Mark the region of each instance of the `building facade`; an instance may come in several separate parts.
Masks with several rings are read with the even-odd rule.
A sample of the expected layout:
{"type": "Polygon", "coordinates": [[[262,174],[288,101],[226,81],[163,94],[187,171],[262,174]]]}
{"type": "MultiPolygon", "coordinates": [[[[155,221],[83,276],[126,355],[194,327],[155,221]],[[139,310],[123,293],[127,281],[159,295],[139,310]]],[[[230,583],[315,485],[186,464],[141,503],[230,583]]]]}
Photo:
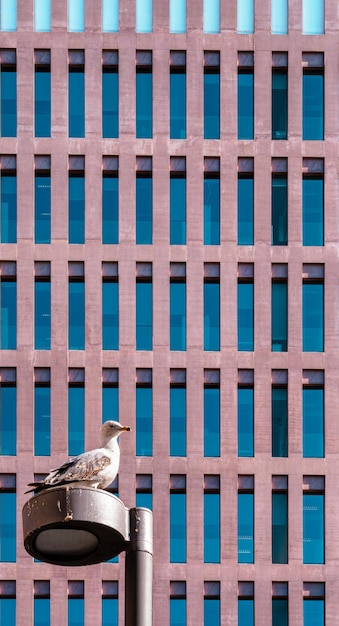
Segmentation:
{"type": "Polygon", "coordinates": [[[173,626],[335,626],[338,612],[339,511],[338,482],[339,449],[338,410],[339,327],[338,264],[339,9],[336,0],[23,0],[0,0],[0,274],[0,624],[24,626],[122,626],[124,622],[124,560],[83,568],[64,568],[36,562],[23,550],[21,515],[27,484],[73,455],[97,446],[101,420],[118,419],[133,430],[122,438],[120,474],[112,489],[127,506],[150,506],[154,515],[154,625],[173,626]]]}

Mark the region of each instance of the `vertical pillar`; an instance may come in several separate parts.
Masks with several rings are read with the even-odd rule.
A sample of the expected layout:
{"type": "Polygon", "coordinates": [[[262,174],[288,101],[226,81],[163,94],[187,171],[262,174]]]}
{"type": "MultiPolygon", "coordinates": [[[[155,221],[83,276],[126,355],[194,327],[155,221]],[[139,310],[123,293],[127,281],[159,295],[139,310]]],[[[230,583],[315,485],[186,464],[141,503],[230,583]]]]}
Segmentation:
{"type": "Polygon", "coordinates": [[[133,508],[129,510],[130,520],[130,541],[128,545],[126,554],[125,577],[125,626],[152,626],[152,604],[153,552],[153,519],[151,510],[140,508],[133,508]]]}

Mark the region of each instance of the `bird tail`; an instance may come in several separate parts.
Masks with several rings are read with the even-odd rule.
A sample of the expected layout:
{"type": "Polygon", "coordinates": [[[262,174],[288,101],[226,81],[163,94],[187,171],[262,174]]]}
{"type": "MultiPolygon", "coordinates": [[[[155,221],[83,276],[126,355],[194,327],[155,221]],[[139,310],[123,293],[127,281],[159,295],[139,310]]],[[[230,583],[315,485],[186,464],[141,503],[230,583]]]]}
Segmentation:
{"type": "Polygon", "coordinates": [[[25,491],[25,494],[33,492],[37,492],[38,493],[44,489],[45,487],[44,483],[38,482],[32,482],[34,483],[30,483],[26,486],[34,487],[32,489],[25,491]]]}

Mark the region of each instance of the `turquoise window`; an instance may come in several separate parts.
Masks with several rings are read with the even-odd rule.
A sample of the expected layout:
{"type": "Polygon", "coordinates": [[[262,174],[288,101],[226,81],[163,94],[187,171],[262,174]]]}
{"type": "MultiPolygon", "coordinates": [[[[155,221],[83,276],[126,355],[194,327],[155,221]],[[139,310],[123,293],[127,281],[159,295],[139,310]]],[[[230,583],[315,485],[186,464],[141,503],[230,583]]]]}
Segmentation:
{"type": "Polygon", "coordinates": [[[287,139],[288,123],[288,76],[286,68],[282,69],[273,68],[272,71],[272,139],[279,140],[287,139]]]}
{"type": "Polygon", "coordinates": [[[84,626],[85,622],[85,615],[84,598],[80,597],[68,597],[68,626],[84,626]]]}
{"type": "Polygon", "coordinates": [[[170,391],[170,456],[182,457],[186,456],[186,387],[182,385],[177,385],[171,384],[170,391]]]}
{"type": "Polygon", "coordinates": [[[287,280],[272,280],[272,290],[271,323],[272,351],[284,352],[287,351],[288,325],[288,295],[287,280]]]}
{"type": "Polygon", "coordinates": [[[186,626],[186,598],[181,598],[171,597],[170,600],[170,623],[169,621],[170,626],[186,626]]]}
{"type": "Polygon", "coordinates": [[[177,280],[171,279],[170,284],[170,350],[182,351],[186,350],[186,280],[177,280]]]}
{"type": "Polygon", "coordinates": [[[238,492],[238,563],[254,563],[254,493],[238,492]]]}
{"type": "Polygon", "coordinates": [[[220,457],[220,386],[206,385],[204,387],[204,457],[220,457]]]}
{"type": "Polygon", "coordinates": [[[35,235],[35,243],[51,243],[51,181],[50,172],[46,170],[45,172],[37,171],[35,175],[35,184],[34,205],[35,217],[34,221],[35,229],[34,233],[35,235]]]}
{"type": "Polygon", "coordinates": [[[272,237],[271,241],[272,245],[288,245],[288,198],[287,175],[280,175],[278,176],[272,176],[271,199],[271,216],[272,222],[271,226],[272,232],[272,237]]]}
{"type": "Polygon", "coordinates": [[[239,597],[238,600],[238,626],[254,626],[254,600],[251,598],[243,598],[239,597]]]}
{"type": "Polygon", "coordinates": [[[204,178],[204,245],[220,245],[220,178],[219,174],[213,174],[215,175],[205,173],[204,178]]]}
{"type": "Polygon", "coordinates": [[[35,64],[35,92],[34,90],[35,97],[34,103],[35,129],[35,137],[51,137],[51,78],[50,65],[46,64],[41,65],[35,64]]]}
{"type": "Polygon", "coordinates": [[[16,414],[16,406],[17,402],[16,385],[15,383],[0,383],[0,454],[7,456],[16,456],[16,425],[17,421],[16,414]]]}
{"type": "Polygon", "coordinates": [[[303,626],[325,626],[325,603],[324,599],[320,598],[315,599],[313,598],[303,598],[303,626]]]}
{"type": "Polygon", "coordinates": [[[186,139],[186,65],[175,66],[171,65],[170,72],[170,139],[186,139]]]}
{"type": "Polygon", "coordinates": [[[138,279],[136,285],[136,350],[152,350],[153,346],[153,294],[152,283],[148,280],[142,280],[138,279]]]}
{"type": "Polygon", "coordinates": [[[238,457],[254,457],[254,390],[253,386],[249,387],[239,386],[238,389],[238,457]]]}
{"type": "Polygon", "coordinates": [[[237,0],[237,32],[241,34],[252,34],[254,31],[254,0],[237,0]]]}
{"type": "Polygon", "coordinates": [[[170,15],[169,22],[169,27],[170,33],[186,33],[186,0],[169,0],[170,15]]]}
{"type": "Polygon", "coordinates": [[[119,28],[119,0],[102,0],[102,32],[118,32],[119,28]]]}
{"type": "Polygon", "coordinates": [[[254,282],[244,282],[238,282],[238,351],[253,351],[254,347],[254,282]]]}
{"type": "Polygon", "coordinates": [[[16,338],[17,316],[17,288],[16,281],[11,278],[3,277],[0,283],[0,311],[1,315],[0,320],[0,350],[15,350],[17,343],[16,338]]]}
{"type": "Polygon", "coordinates": [[[136,495],[136,507],[143,507],[152,510],[152,493],[148,493],[138,492],[136,495]]]}
{"type": "Polygon", "coordinates": [[[102,244],[115,244],[119,243],[119,181],[117,172],[113,173],[104,173],[102,180],[102,244]]]}
{"type": "Polygon", "coordinates": [[[49,456],[51,448],[51,405],[50,384],[41,384],[35,383],[34,394],[34,456],[49,456]]]}
{"type": "Polygon", "coordinates": [[[274,597],[272,599],[272,626],[288,626],[288,598],[274,597]]]}
{"type": "Polygon", "coordinates": [[[272,393],[271,397],[272,407],[272,457],[288,457],[288,395],[286,386],[272,386],[272,393]]]}
{"type": "Polygon", "coordinates": [[[323,283],[317,283],[309,281],[304,281],[302,288],[302,348],[304,352],[324,352],[324,287],[323,283]]]}
{"type": "Polygon", "coordinates": [[[323,564],[325,555],[324,534],[324,494],[312,493],[303,493],[303,564],[323,564]]]}
{"type": "Polygon", "coordinates": [[[220,33],[220,0],[204,0],[203,11],[203,29],[204,33],[209,34],[220,33]]]}
{"type": "Polygon", "coordinates": [[[273,491],[272,494],[272,563],[282,563],[284,564],[288,563],[288,498],[287,491],[273,491]]]}
{"type": "Polygon", "coordinates": [[[205,491],[204,496],[204,563],[220,563],[220,493],[213,493],[205,491]]]}
{"type": "Polygon", "coordinates": [[[137,385],[136,390],[136,456],[152,456],[153,440],[153,407],[152,390],[151,386],[147,386],[137,385]]]}
{"type": "Polygon", "coordinates": [[[205,66],[204,69],[204,139],[220,139],[220,67],[211,67],[205,66]]]}
{"type": "Polygon", "coordinates": [[[204,626],[220,626],[220,598],[206,597],[204,599],[204,626]]]}
{"type": "Polygon", "coordinates": [[[118,598],[116,597],[109,598],[103,597],[102,600],[102,619],[101,626],[118,626],[118,598]]]}
{"type": "Polygon", "coordinates": [[[83,32],[85,28],[85,0],[68,0],[68,32],[83,32]]]}
{"type": "Polygon", "coordinates": [[[304,386],[302,395],[303,403],[302,415],[303,421],[303,457],[320,458],[324,457],[324,388],[313,388],[310,386],[304,386]]]}
{"type": "Polygon", "coordinates": [[[303,238],[302,242],[304,246],[320,246],[324,245],[324,181],[323,176],[313,176],[315,177],[304,176],[302,184],[302,216],[303,238]]]}
{"type": "Polygon", "coordinates": [[[118,65],[103,65],[102,76],[102,134],[103,138],[117,138],[119,135],[119,82],[118,65]]]}
{"type": "Polygon", "coordinates": [[[220,284],[219,280],[204,279],[204,351],[220,351],[220,284]]]}
{"type": "Polygon", "coordinates": [[[34,30],[37,32],[49,32],[51,29],[51,0],[34,0],[34,30]]]}
{"type": "Polygon", "coordinates": [[[16,31],[17,27],[17,0],[0,0],[0,17],[1,31],[16,31]]]}
{"type": "Polygon", "coordinates": [[[112,419],[119,422],[119,392],[118,383],[113,384],[109,384],[105,383],[107,384],[103,384],[102,391],[102,422],[112,419]]]}
{"type": "Polygon", "coordinates": [[[68,88],[69,86],[68,99],[68,119],[69,137],[79,137],[77,138],[85,137],[85,81],[84,64],[77,64],[73,65],[69,64],[69,81],[68,88]]]}
{"type": "Polygon", "coordinates": [[[114,280],[109,280],[105,279],[102,284],[102,344],[103,350],[118,350],[119,346],[119,286],[117,277],[114,277],[114,280]]]}
{"type": "Polygon", "coordinates": [[[44,280],[35,278],[35,302],[34,331],[34,339],[35,337],[34,346],[35,350],[50,350],[51,346],[51,283],[49,277],[44,277],[44,280]]]}
{"type": "Polygon", "coordinates": [[[0,183],[1,216],[1,220],[0,243],[16,243],[17,237],[17,180],[16,173],[10,170],[3,170],[1,174],[0,183]]]}
{"type": "Polygon", "coordinates": [[[242,174],[238,176],[238,245],[253,245],[254,241],[254,181],[253,174],[242,174]]]}
{"type": "Polygon", "coordinates": [[[69,327],[69,331],[68,346],[69,350],[83,350],[85,347],[85,284],[83,280],[77,281],[69,280],[69,309],[68,313],[69,327]]]}
{"type": "Polygon", "coordinates": [[[320,34],[324,34],[324,18],[325,0],[302,0],[302,30],[303,34],[313,35],[320,34]]]}
{"type": "Polygon", "coordinates": [[[181,173],[178,175],[171,172],[170,183],[170,245],[186,245],[186,178],[185,173],[181,173]]]}
{"type": "Polygon", "coordinates": [[[69,234],[68,236],[70,244],[83,244],[85,241],[85,182],[84,171],[69,171],[68,188],[68,220],[69,234]]]}
{"type": "Polygon", "coordinates": [[[288,0],[271,0],[271,30],[272,34],[276,34],[280,35],[288,33],[288,0]]]}
{"type": "Polygon", "coordinates": [[[324,75],[323,68],[319,69],[304,69],[303,73],[302,90],[302,138],[305,140],[324,140],[324,75]]]}
{"type": "Polygon", "coordinates": [[[68,390],[68,454],[71,456],[75,456],[84,452],[85,437],[84,433],[85,429],[85,389],[83,384],[70,384],[68,390]]]}
{"type": "Polygon", "coordinates": [[[171,492],[170,495],[170,563],[186,563],[186,493],[182,492],[179,493],[175,492],[171,492]]]}
{"type": "Polygon", "coordinates": [[[14,490],[2,490],[0,493],[0,562],[16,562],[16,495],[14,490]]]}
{"type": "Polygon", "coordinates": [[[0,597],[0,623],[9,626],[16,626],[17,622],[16,621],[16,599],[11,597],[7,598],[8,597],[0,597]]]}
{"type": "Polygon", "coordinates": [[[34,626],[50,626],[50,598],[40,597],[34,597],[34,626]]]}
{"type": "Polygon", "coordinates": [[[153,88],[152,86],[153,82],[152,77],[152,65],[137,65],[136,68],[136,138],[152,138],[152,92],[153,88]]]}
{"type": "Polygon", "coordinates": [[[150,174],[144,175],[137,174],[136,181],[136,244],[151,244],[152,242],[153,203],[152,178],[150,174]]]}
{"type": "Polygon", "coordinates": [[[0,84],[0,131],[1,137],[16,137],[17,131],[17,79],[15,55],[12,63],[1,63],[0,84]]]}
{"type": "Polygon", "coordinates": [[[254,135],[254,75],[253,68],[248,68],[238,70],[238,140],[253,139],[254,135]]]}
{"type": "Polygon", "coordinates": [[[136,32],[152,32],[152,0],[136,0],[136,32]]]}

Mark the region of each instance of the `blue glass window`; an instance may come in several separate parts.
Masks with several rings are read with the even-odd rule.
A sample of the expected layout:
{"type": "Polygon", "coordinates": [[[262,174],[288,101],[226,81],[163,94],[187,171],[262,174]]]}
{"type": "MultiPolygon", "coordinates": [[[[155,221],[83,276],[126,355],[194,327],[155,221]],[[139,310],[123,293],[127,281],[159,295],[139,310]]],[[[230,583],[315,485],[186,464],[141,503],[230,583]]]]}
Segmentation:
{"type": "Polygon", "coordinates": [[[170,626],[186,626],[186,598],[175,597],[171,597],[170,600],[170,623],[169,621],[170,626]]]}
{"type": "Polygon", "coordinates": [[[320,246],[324,245],[324,181],[323,176],[316,176],[312,177],[304,176],[302,190],[302,207],[303,245],[308,246],[320,246]]]}
{"type": "Polygon", "coordinates": [[[219,53],[205,53],[204,80],[204,139],[220,139],[220,60],[219,53]],[[213,66],[209,64],[213,62],[213,66]]]}
{"type": "Polygon", "coordinates": [[[1,220],[0,243],[16,243],[17,237],[17,183],[16,172],[11,170],[3,170],[1,173],[1,177],[0,181],[1,185],[0,191],[1,205],[1,220]]]}
{"type": "Polygon", "coordinates": [[[186,33],[186,0],[169,0],[170,15],[169,22],[169,27],[170,33],[186,33]]]}
{"type": "Polygon", "coordinates": [[[302,5],[302,30],[303,34],[315,35],[316,34],[324,34],[324,0],[303,0],[302,5]]]}
{"type": "Polygon", "coordinates": [[[288,295],[287,280],[272,280],[272,287],[271,326],[272,347],[272,351],[280,351],[284,352],[287,351],[288,325],[288,295]]]}
{"type": "Polygon", "coordinates": [[[118,382],[113,384],[104,383],[102,387],[102,422],[112,419],[119,422],[119,391],[118,382]]]}
{"type": "Polygon", "coordinates": [[[288,563],[288,498],[287,491],[273,491],[272,494],[272,563],[282,563],[284,564],[288,563]]]}
{"type": "Polygon", "coordinates": [[[102,134],[103,138],[117,138],[119,135],[119,81],[118,66],[104,65],[103,67],[102,80],[102,134]]]}
{"type": "Polygon", "coordinates": [[[85,242],[85,179],[83,171],[73,170],[69,171],[68,187],[69,199],[68,197],[69,239],[69,244],[75,244],[79,243],[81,244],[85,242]]]}
{"type": "Polygon", "coordinates": [[[83,32],[85,28],[85,0],[68,0],[68,32],[83,32]]]}
{"type": "Polygon", "coordinates": [[[140,474],[136,476],[137,487],[136,490],[136,507],[144,507],[152,510],[152,474],[140,474]]]}
{"type": "Polygon", "coordinates": [[[50,385],[38,383],[36,381],[34,391],[34,456],[49,456],[51,448],[51,408],[50,385]]]}
{"type": "MultiPolygon", "coordinates": [[[[181,488],[171,489],[170,498],[170,563],[186,563],[186,494],[185,487],[181,488]]],[[[185,477],[180,477],[185,485],[185,477]]]]}
{"type": "Polygon", "coordinates": [[[17,27],[17,0],[0,0],[0,17],[1,31],[16,31],[17,27]]]}
{"type": "Polygon", "coordinates": [[[118,626],[118,597],[102,597],[102,619],[101,626],[118,626]]]}
{"type": "Polygon", "coordinates": [[[50,598],[44,597],[34,596],[34,626],[50,626],[50,598]]]}
{"type": "Polygon", "coordinates": [[[254,492],[243,492],[239,491],[238,494],[238,563],[254,563],[254,492]]]}
{"type": "Polygon", "coordinates": [[[186,277],[185,276],[171,276],[170,285],[170,350],[182,351],[186,350],[186,277]]]}
{"type": "Polygon", "coordinates": [[[51,0],[34,0],[34,31],[39,32],[49,32],[51,29],[51,0]]]}
{"type": "Polygon", "coordinates": [[[303,418],[303,457],[320,458],[324,457],[324,388],[315,388],[307,385],[303,387],[303,408],[302,412],[303,418]]]}
{"type": "Polygon", "coordinates": [[[119,243],[119,186],[118,171],[114,172],[109,172],[103,173],[102,184],[102,244],[115,244],[119,243]]]}
{"type": "Polygon", "coordinates": [[[78,63],[69,65],[69,77],[68,110],[68,119],[69,137],[85,137],[85,74],[84,70],[83,55],[80,50],[79,56],[81,56],[82,63],[77,58],[78,63]]]}
{"type": "Polygon", "coordinates": [[[204,457],[220,457],[220,384],[205,384],[204,387],[204,457]]]}
{"type": "Polygon", "coordinates": [[[16,416],[16,405],[17,401],[16,390],[16,386],[15,382],[2,382],[0,385],[0,454],[8,456],[16,456],[16,425],[17,421],[16,416]]]}
{"type": "Polygon", "coordinates": [[[238,457],[254,457],[254,390],[253,386],[249,387],[243,386],[239,386],[238,389],[238,457]]]}
{"type": "Polygon", "coordinates": [[[219,279],[204,278],[204,351],[220,351],[220,283],[219,279]]]}
{"type": "Polygon", "coordinates": [[[152,244],[152,226],[153,216],[152,179],[151,172],[143,176],[141,172],[137,172],[136,183],[136,244],[152,244]]]}
{"type": "Polygon", "coordinates": [[[238,72],[238,139],[253,139],[254,133],[254,75],[253,68],[241,68],[238,72]]]}
{"type": "Polygon", "coordinates": [[[84,281],[70,280],[69,283],[69,309],[68,313],[69,325],[69,329],[68,346],[69,350],[83,350],[85,347],[85,285],[84,281]]]}
{"type": "Polygon", "coordinates": [[[153,442],[153,400],[152,387],[148,384],[137,384],[136,391],[136,456],[152,456],[153,442]]]}
{"type": "Polygon", "coordinates": [[[303,493],[303,564],[324,564],[324,494],[320,493],[303,493]]]}
{"type": "Polygon", "coordinates": [[[272,626],[288,626],[288,599],[280,597],[272,597],[272,626]]]}
{"type": "Polygon", "coordinates": [[[212,175],[205,172],[204,179],[204,245],[220,245],[220,174],[218,173],[212,175]]]}
{"type": "Polygon", "coordinates": [[[146,51],[145,56],[142,60],[142,64],[137,64],[136,69],[136,138],[152,138],[152,91],[152,53],[146,51]]]}
{"type": "Polygon", "coordinates": [[[175,172],[171,172],[170,183],[170,245],[186,245],[186,177],[185,172],[179,172],[180,176],[175,172]]]}
{"type": "Polygon", "coordinates": [[[239,174],[238,179],[238,245],[253,245],[254,241],[254,181],[253,174],[239,174]]]}
{"type": "Polygon", "coordinates": [[[118,32],[119,28],[119,0],[102,0],[102,32],[118,32]]]}
{"type": "Polygon", "coordinates": [[[84,626],[85,622],[85,617],[84,615],[85,611],[84,602],[84,598],[80,597],[68,597],[68,626],[84,626]]]}
{"type": "Polygon", "coordinates": [[[186,388],[184,384],[177,384],[171,383],[170,392],[170,456],[186,456],[186,388]]]}
{"type": "Polygon", "coordinates": [[[153,292],[151,280],[139,277],[136,283],[136,350],[153,350],[153,292]]]}
{"type": "Polygon", "coordinates": [[[272,71],[272,139],[279,140],[287,139],[288,119],[288,91],[287,72],[286,68],[282,69],[273,68],[272,71]]]}
{"type": "Polygon", "coordinates": [[[220,0],[204,0],[203,11],[203,29],[204,33],[209,34],[220,33],[220,0]]]}
{"type": "Polygon", "coordinates": [[[9,475],[11,483],[13,482],[13,488],[7,486],[0,491],[0,562],[16,562],[16,505],[15,480],[15,476],[9,475]]]}
{"type": "Polygon", "coordinates": [[[254,31],[254,0],[237,0],[237,32],[241,34],[252,34],[254,31]]]}
{"type": "Polygon", "coordinates": [[[118,276],[113,276],[111,277],[103,277],[102,288],[102,342],[103,350],[119,350],[119,289],[118,276]]]}
{"type": "Polygon", "coordinates": [[[2,137],[16,137],[17,129],[17,87],[16,64],[16,57],[15,51],[7,63],[1,62],[0,87],[0,120],[1,124],[0,133],[2,137]]]}
{"type": "Polygon", "coordinates": [[[325,626],[325,603],[324,599],[320,598],[303,598],[303,626],[325,626]]]}
{"type": "Polygon", "coordinates": [[[302,339],[303,343],[302,348],[304,352],[322,352],[324,349],[324,287],[323,283],[308,281],[304,281],[302,288],[303,303],[302,308],[302,339]]]}
{"type": "Polygon", "coordinates": [[[253,281],[250,282],[240,281],[238,283],[238,351],[253,351],[254,347],[254,285],[253,281]]]}
{"type": "Polygon", "coordinates": [[[17,305],[17,287],[15,277],[7,276],[1,278],[0,287],[0,307],[1,305],[0,328],[1,332],[0,339],[0,349],[4,350],[8,349],[15,350],[16,348],[17,305]]]}
{"type": "Polygon", "coordinates": [[[184,52],[177,53],[173,52],[171,55],[170,80],[170,139],[186,139],[186,53],[184,52]],[[177,59],[177,54],[180,54],[179,61],[177,59]],[[176,62],[180,62],[180,65],[175,65],[176,62]]]}
{"type": "Polygon", "coordinates": [[[49,170],[35,171],[35,194],[34,199],[35,203],[34,207],[35,213],[35,243],[51,243],[51,178],[49,170]]]}
{"type": "Polygon", "coordinates": [[[279,34],[279,35],[288,33],[288,0],[272,0],[271,5],[271,30],[272,34],[279,34]]]}
{"type": "Polygon", "coordinates": [[[35,300],[34,335],[35,339],[34,346],[35,350],[50,350],[51,346],[51,288],[50,277],[35,277],[35,300]]]}
{"type": "Polygon", "coordinates": [[[302,136],[303,140],[323,140],[324,136],[324,76],[323,69],[304,69],[303,74],[303,89],[302,112],[302,119],[303,123],[302,136]]]}
{"type": "Polygon", "coordinates": [[[152,32],[152,0],[136,0],[136,32],[152,32]]]}
{"type": "Polygon", "coordinates": [[[220,563],[220,491],[210,491],[205,489],[204,496],[204,563],[220,563]]]}
{"type": "Polygon", "coordinates": [[[9,626],[16,626],[17,622],[16,621],[16,601],[15,597],[0,597],[0,623],[9,626]]]}
{"type": "Polygon", "coordinates": [[[272,213],[272,222],[271,226],[272,230],[272,245],[288,245],[288,200],[287,175],[280,175],[278,176],[272,176],[272,186],[271,190],[272,194],[271,199],[272,203],[271,207],[272,213]]]}
{"type": "Polygon", "coordinates": [[[272,404],[272,457],[288,457],[288,401],[287,386],[272,386],[272,398],[271,396],[272,404]]]}
{"type": "Polygon", "coordinates": [[[246,598],[238,597],[238,626],[254,626],[254,598],[246,598]]]}
{"type": "Polygon", "coordinates": [[[70,383],[68,389],[68,454],[71,456],[75,456],[84,452],[85,437],[84,433],[85,429],[85,388],[83,383],[70,383]]]}
{"type": "Polygon", "coordinates": [[[35,97],[34,104],[34,109],[35,137],[51,137],[51,80],[50,63],[40,63],[42,64],[35,63],[35,86],[34,93],[35,97]]]}
{"type": "Polygon", "coordinates": [[[206,597],[204,599],[204,626],[220,626],[220,598],[206,597]]]}

